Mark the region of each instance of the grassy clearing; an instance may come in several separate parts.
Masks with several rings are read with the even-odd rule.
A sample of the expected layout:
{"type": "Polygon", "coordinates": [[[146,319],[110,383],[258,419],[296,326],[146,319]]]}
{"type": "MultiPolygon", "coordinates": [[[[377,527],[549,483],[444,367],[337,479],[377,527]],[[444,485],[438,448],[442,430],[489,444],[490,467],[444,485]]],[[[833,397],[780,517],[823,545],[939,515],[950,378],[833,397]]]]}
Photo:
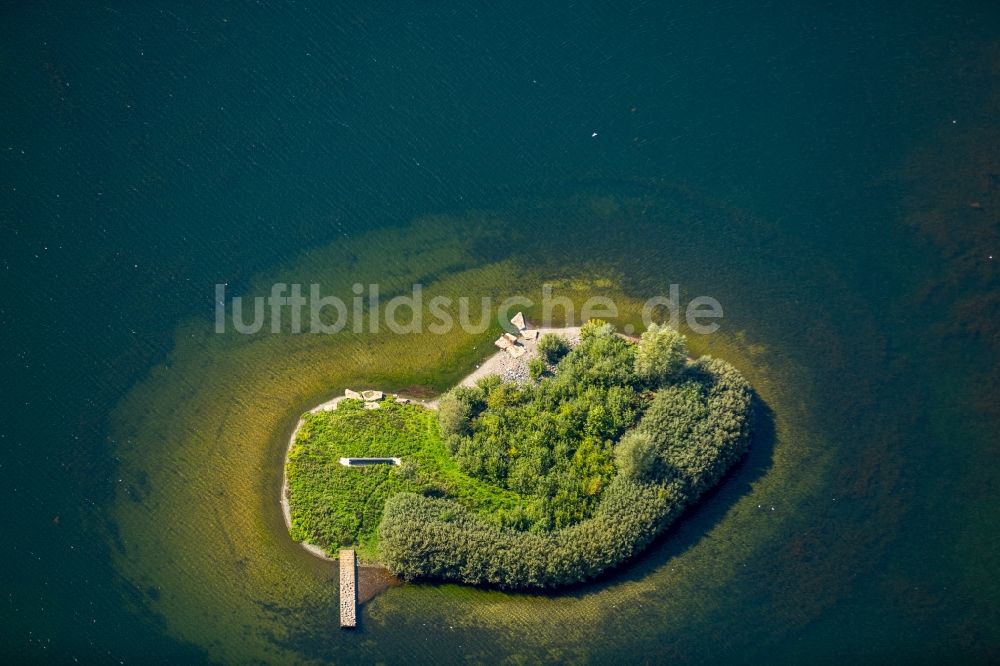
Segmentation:
{"type": "Polygon", "coordinates": [[[292,521],[291,535],[294,539],[318,545],[331,553],[351,544],[365,560],[377,558],[377,529],[386,499],[399,492],[412,492],[431,497],[449,497],[484,516],[516,509],[521,499],[515,494],[471,477],[461,471],[445,449],[435,413],[413,404],[401,404],[390,398],[382,402],[377,410],[365,410],[359,400],[343,400],[335,411],[305,415],[303,425],[289,453],[287,468],[292,521]],[[402,466],[376,465],[350,468],[339,465],[339,457],[397,456],[405,459],[402,466]]]}

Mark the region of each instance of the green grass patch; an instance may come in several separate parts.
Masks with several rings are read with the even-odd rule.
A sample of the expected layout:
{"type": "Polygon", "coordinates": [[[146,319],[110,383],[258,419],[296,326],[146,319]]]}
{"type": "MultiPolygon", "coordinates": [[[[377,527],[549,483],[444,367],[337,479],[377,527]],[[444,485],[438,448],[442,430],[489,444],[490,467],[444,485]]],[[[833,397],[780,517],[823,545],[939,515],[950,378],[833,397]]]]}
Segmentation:
{"type": "Polygon", "coordinates": [[[460,470],[445,448],[435,412],[413,404],[401,404],[390,398],[381,402],[379,409],[367,410],[359,400],[343,400],[334,411],[306,414],[287,460],[288,492],[292,520],[291,537],[317,545],[333,555],[341,547],[353,546],[364,560],[378,557],[377,532],[386,499],[399,492],[411,492],[431,497],[448,497],[485,516],[517,511],[521,501],[519,495],[471,477],[460,470]],[[402,466],[376,465],[345,467],[339,463],[340,457],[401,457],[402,466]]]}

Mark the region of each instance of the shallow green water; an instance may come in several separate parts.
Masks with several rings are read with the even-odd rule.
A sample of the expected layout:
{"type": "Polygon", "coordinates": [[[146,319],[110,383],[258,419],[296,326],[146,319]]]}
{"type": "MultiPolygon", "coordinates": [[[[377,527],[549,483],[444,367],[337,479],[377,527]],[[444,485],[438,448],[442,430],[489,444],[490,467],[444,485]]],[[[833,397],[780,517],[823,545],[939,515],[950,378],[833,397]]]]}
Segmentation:
{"type": "Polygon", "coordinates": [[[629,661],[795,661],[817,656],[989,661],[1000,650],[996,536],[997,328],[997,192],[995,10],[911,7],[906,16],[866,5],[825,10],[795,6],[752,11],[679,6],[502,13],[485,7],[362,14],[291,7],[224,7],[205,13],[125,7],[12,10],[0,41],[0,75],[11,95],[0,107],[3,257],[3,476],[8,494],[2,573],[6,601],[0,653],[20,660],[282,662],[629,661]],[[394,586],[366,571],[359,631],[337,630],[336,566],[310,556],[286,536],[278,503],[282,458],[297,414],[352,385],[434,392],[446,388],[489,352],[494,330],[480,335],[217,335],[212,332],[213,284],[228,281],[233,294],[263,294],[274,281],[312,283],[345,295],[354,283],[378,282],[386,294],[422,283],[428,296],[536,296],[546,281],[577,300],[611,294],[622,311],[619,323],[635,323],[642,301],[680,282],[684,298],[710,294],[726,308],[721,331],[690,340],[695,351],[723,356],[748,376],[766,406],[750,458],[722,487],[632,565],[596,583],[549,595],[511,594],[434,583],[394,586]]]}

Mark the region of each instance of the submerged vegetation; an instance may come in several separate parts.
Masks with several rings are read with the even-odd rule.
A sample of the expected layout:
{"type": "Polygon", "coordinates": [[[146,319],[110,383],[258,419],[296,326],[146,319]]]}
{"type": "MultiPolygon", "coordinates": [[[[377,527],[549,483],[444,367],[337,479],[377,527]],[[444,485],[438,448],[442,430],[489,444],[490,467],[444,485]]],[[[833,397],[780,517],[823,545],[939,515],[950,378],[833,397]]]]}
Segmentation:
{"type": "Polygon", "coordinates": [[[378,410],[363,409],[359,401],[343,401],[336,411],[308,414],[289,455],[288,471],[293,537],[332,550],[351,543],[405,578],[432,577],[505,587],[551,587],[588,579],[624,561],[643,548],[706,490],[714,485],[747,448],[751,389],[734,367],[708,356],[690,363],[683,336],[666,327],[651,326],[637,344],[621,338],[610,324],[594,321],[582,328],[580,343],[572,348],[562,338],[545,336],[538,343],[543,366],[535,365],[527,384],[504,383],[497,375],[484,378],[475,387],[457,387],[442,397],[437,413],[389,400],[378,410]],[[401,467],[372,466],[360,469],[340,467],[340,456],[402,456],[401,467]]]}

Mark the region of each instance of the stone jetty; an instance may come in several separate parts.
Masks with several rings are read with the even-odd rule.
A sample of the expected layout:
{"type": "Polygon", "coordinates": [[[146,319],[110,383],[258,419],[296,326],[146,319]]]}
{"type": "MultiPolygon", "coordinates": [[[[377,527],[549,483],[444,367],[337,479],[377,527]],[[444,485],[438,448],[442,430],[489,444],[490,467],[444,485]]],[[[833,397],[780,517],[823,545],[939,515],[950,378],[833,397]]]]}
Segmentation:
{"type": "Polygon", "coordinates": [[[356,628],[356,615],[357,593],[356,585],[357,577],[357,563],[354,549],[345,549],[339,551],[340,600],[340,627],[345,628],[356,628]]]}

